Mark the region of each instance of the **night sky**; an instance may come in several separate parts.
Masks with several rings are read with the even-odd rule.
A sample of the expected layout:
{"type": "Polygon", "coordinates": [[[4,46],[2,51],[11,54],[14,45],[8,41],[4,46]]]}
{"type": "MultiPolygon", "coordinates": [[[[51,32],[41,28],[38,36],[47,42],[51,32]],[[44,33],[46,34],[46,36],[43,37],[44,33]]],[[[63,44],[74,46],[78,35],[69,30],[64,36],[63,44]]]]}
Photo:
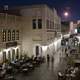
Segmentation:
{"type": "Polygon", "coordinates": [[[62,20],[63,21],[67,20],[66,21],[72,20],[76,20],[80,19],[80,0],[0,0],[0,6],[2,7],[4,5],[9,5],[9,7],[18,6],[26,5],[39,4],[46,4],[50,6],[51,7],[55,7],[57,9],[58,13],[60,16],[62,20]],[[62,14],[66,11],[67,11],[69,12],[69,16],[67,18],[62,14]]]}

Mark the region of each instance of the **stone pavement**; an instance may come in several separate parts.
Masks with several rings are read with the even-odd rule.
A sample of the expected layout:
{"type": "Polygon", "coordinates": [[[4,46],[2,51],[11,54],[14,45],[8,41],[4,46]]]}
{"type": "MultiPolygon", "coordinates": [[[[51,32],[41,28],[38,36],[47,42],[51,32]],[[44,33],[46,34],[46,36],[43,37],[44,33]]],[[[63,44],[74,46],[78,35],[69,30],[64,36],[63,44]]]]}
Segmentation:
{"type": "Polygon", "coordinates": [[[66,61],[62,58],[60,61],[60,53],[61,51],[60,50],[57,52],[56,53],[54,56],[54,63],[51,63],[50,61],[49,65],[46,63],[41,64],[40,66],[35,68],[36,69],[32,71],[27,74],[23,74],[21,73],[16,76],[16,80],[57,80],[57,75],[58,71],[63,71],[64,70],[66,66],[66,61]]]}
{"type": "Polygon", "coordinates": [[[43,64],[39,67],[35,68],[35,70],[30,72],[29,73],[24,75],[25,74],[18,74],[16,77],[17,80],[58,80],[55,78],[57,78],[54,71],[53,67],[50,66],[46,64],[43,64]]]}

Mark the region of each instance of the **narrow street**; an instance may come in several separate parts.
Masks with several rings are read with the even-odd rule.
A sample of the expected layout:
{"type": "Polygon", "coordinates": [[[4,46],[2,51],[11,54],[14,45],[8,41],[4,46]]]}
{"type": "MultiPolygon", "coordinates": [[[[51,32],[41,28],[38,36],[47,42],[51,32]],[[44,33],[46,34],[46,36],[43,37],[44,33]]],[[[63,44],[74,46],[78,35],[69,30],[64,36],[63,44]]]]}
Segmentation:
{"type": "Polygon", "coordinates": [[[63,59],[62,58],[60,62],[60,56],[59,56],[61,51],[59,49],[59,51],[55,53],[58,53],[54,55],[54,63],[51,63],[50,61],[49,65],[46,63],[41,64],[40,66],[35,68],[36,69],[26,74],[25,74],[19,73],[21,74],[16,75],[16,80],[57,80],[57,75],[58,71],[63,71],[65,67],[66,63],[65,65],[65,60],[63,59]]]}
{"type": "Polygon", "coordinates": [[[0,80],[80,80],[80,11],[79,7],[80,3],[80,0],[0,0],[0,80]]]}

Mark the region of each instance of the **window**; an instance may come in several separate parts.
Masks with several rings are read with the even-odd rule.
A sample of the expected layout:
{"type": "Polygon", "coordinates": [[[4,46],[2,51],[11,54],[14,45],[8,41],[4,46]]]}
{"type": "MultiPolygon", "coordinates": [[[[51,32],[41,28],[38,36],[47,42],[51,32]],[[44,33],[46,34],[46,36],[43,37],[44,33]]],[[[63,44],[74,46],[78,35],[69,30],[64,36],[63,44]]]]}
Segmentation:
{"type": "Polygon", "coordinates": [[[33,19],[32,22],[33,29],[36,29],[36,19],[33,19]]]}
{"type": "Polygon", "coordinates": [[[50,22],[50,30],[52,28],[51,21],[50,22]]]}
{"type": "Polygon", "coordinates": [[[16,40],[19,40],[19,30],[17,30],[16,33],[16,40]]]}
{"type": "Polygon", "coordinates": [[[12,31],[8,30],[8,41],[11,41],[11,32],[12,31]]]}
{"type": "Polygon", "coordinates": [[[54,29],[54,22],[52,22],[52,29],[54,29]]]}
{"type": "Polygon", "coordinates": [[[42,19],[38,19],[38,29],[42,29],[42,19]]]}
{"type": "Polygon", "coordinates": [[[12,33],[12,40],[15,40],[15,30],[13,30],[12,33]]]}
{"type": "Polygon", "coordinates": [[[3,52],[3,62],[6,62],[6,52],[3,52]]]}
{"type": "Polygon", "coordinates": [[[49,21],[48,19],[46,23],[47,29],[49,29],[49,21]]]}
{"type": "Polygon", "coordinates": [[[6,30],[2,30],[2,41],[5,42],[6,42],[6,30]]]}

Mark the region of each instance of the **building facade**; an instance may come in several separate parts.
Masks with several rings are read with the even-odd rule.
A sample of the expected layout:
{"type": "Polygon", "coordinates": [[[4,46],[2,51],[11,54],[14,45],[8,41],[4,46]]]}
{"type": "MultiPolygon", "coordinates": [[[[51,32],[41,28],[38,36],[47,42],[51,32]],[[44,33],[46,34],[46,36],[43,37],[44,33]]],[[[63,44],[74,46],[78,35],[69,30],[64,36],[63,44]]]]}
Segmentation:
{"type": "MultiPolygon", "coordinates": [[[[22,38],[23,36],[22,40],[23,38],[22,42],[22,46],[24,53],[27,53],[29,57],[30,56],[32,55],[37,56],[44,56],[43,50],[42,46],[46,46],[52,43],[53,43],[53,42],[55,38],[55,37],[59,35],[61,31],[61,21],[55,9],[54,8],[52,9],[50,8],[46,5],[34,5],[30,6],[25,6],[20,9],[20,13],[23,17],[23,22],[24,20],[23,25],[23,33],[21,34],[23,34],[22,38]]],[[[47,48],[48,50],[46,54],[49,52],[50,52],[50,48],[48,46],[47,48]]]]}
{"type": "Polygon", "coordinates": [[[8,13],[4,14],[6,13],[0,13],[0,63],[7,61],[5,60],[10,60],[11,61],[17,58],[20,58],[21,42],[21,35],[20,32],[21,34],[20,26],[21,28],[20,21],[21,20],[19,16],[11,15],[6,14],[8,13]]]}
{"type": "MultiPolygon", "coordinates": [[[[14,12],[18,11],[18,12],[21,16],[12,15],[5,13],[1,13],[0,16],[0,61],[1,63],[7,60],[13,61],[14,60],[21,57],[19,56],[21,55],[25,55],[25,54],[30,57],[34,55],[35,56],[44,56],[44,55],[52,53],[54,51],[51,51],[54,46],[53,44],[52,44],[56,36],[57,38],[61,32],[61,22],[60,18],[57,13],[55,9],[52,9],[50,8],[46,5],[33,5],[31,6],[25,6],[16,8],[16,11],[14,12]],[[44,54],[44,49],[46,49],[46,51],[44,54]]],[[[14,9],[10,10],[13,11],[13,10],[14,9]]]]}
{"type": "Polygon", "coordinates": [[[70,30],[70,22],[66,21],[67,22],[63,21],[65,22],[61,22],[61,33],[64,34],[62,35],[69,34],[70,30]]]}
{"type": "Polygon", "coordinates": [[[76,32],[80,29],[78,29],[80,26],[80,20],[76,20],[78,21],[71,21],[70,24],[70,32],[71,34],[76,33],[78,33],[76,32]]]}

